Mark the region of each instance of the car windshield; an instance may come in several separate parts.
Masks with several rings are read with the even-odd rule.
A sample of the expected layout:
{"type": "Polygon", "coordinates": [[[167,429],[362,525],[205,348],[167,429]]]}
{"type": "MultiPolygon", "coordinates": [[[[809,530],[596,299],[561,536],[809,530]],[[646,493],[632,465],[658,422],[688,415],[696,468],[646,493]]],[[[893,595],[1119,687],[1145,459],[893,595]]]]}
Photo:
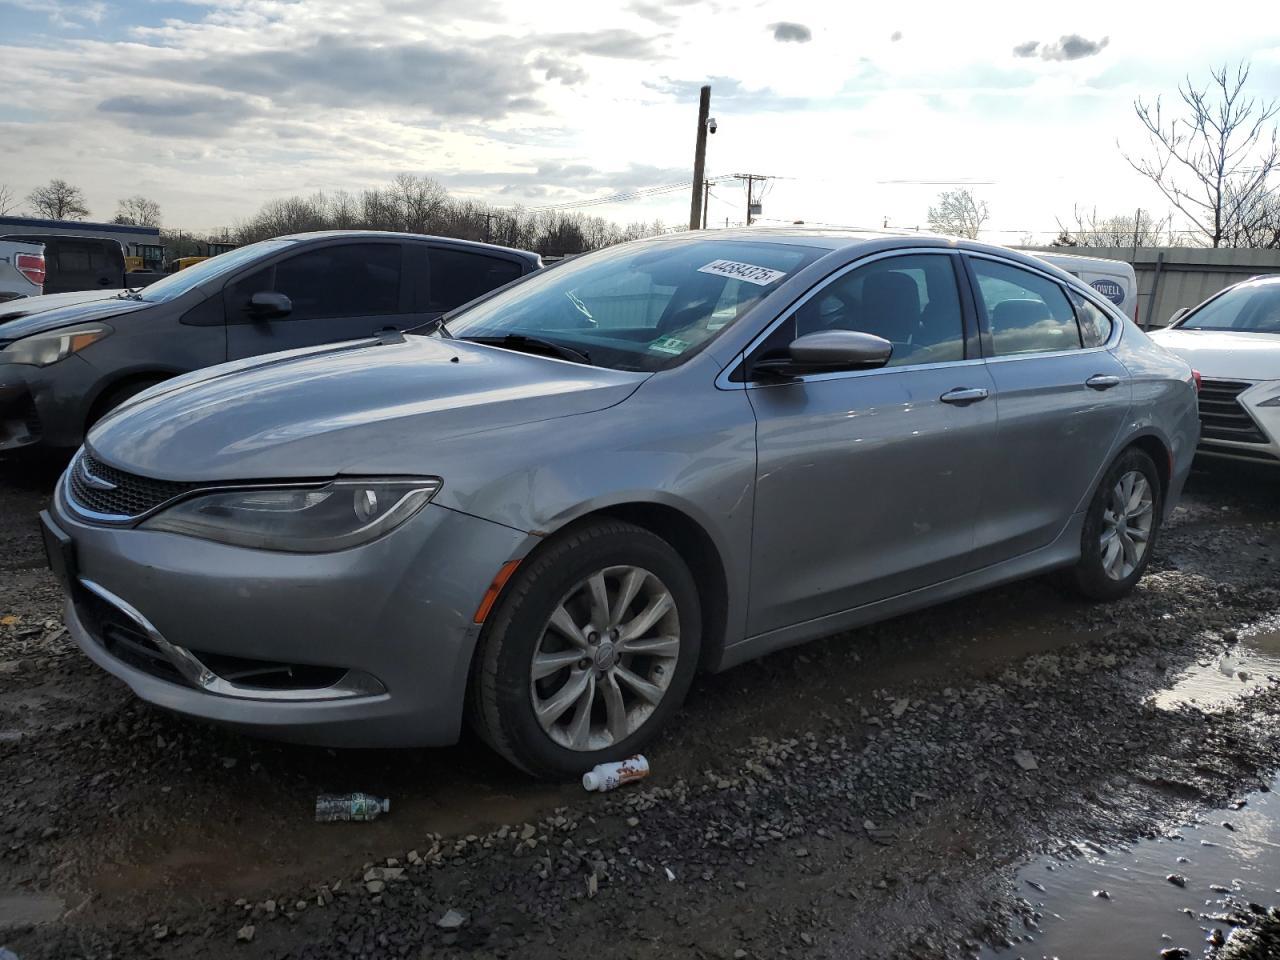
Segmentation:
{"type": "Polygon", "coordinates": [[[1252,284],[1246,283],[1234,288],[1207,302],[1178,325],[1179,330],[1231,331],[1280,334],[1280,283],[1252,284]]]}
{"type": "Polygon", "coordinates": [[[170,275],[140,290],[137,297],[145,302],[162,303],[176,299],[204,281],[223,275],[246,263],[268,255],[291,243],[287,240],[266,240],[235,249],[208,259],[170,275]]]}
{"type": "Polygon", "coordinates": [[[754,241],[682,238],[639,241],[603,250],[553,266],[447,320],[447,332],[458,338],[501,343],[517,349],[543,348],[559,356],[623,370],[651,372],[677,364],[704,347],[789,276],[821,255],[824,250],[800,245],[754,241]]]}

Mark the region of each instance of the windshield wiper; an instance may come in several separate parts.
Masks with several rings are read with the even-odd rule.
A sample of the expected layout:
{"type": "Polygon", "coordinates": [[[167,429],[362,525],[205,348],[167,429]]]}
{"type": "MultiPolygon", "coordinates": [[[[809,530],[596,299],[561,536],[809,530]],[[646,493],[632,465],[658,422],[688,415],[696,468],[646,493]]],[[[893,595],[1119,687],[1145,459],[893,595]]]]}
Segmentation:
{"type": "Polygon", "coordinates": [[[460,338],[473,342],[533,353],[548,353],[561,359],[591,365],[590,355],[583,351],[545,339],[518,334],[507,334],[502,336],[477,336],[460,338]]]}

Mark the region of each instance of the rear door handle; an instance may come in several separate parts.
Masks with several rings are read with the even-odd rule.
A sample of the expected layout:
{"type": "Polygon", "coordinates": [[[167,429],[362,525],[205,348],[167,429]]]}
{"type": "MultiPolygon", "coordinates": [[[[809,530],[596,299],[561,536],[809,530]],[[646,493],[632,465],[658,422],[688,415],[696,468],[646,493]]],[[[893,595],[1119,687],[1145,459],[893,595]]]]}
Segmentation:
{"type": "Polygon", "coordinates": [[[941,402],[959,405],[966,405],[986,399],[989,394],[986,388],[955,388],[945,393],[939,398],[941,402]]]}
{"type": "Polygon", "coordinates": [[[1099,391],[1108,389],[1119,385],[1121,381],[1120,377],[1113,375],[1097,374],[1085,381],[1085,385],[1091,388],[1099,391]]]}

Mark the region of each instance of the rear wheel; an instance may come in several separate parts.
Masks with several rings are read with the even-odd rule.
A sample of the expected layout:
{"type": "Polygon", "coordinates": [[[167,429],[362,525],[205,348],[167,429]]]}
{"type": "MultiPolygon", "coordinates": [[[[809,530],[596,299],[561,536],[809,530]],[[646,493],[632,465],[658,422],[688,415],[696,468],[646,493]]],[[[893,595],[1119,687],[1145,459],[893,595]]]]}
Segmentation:
{"type": "Polygon", "coordinates": [[[1161,487],[1155,464],[1147,454],[1137,449],[1129,449],[1111,466],[1091,501],[1085,520],[1080,559],[1067,577],[1076,591],[1091,599],[1112,600],[1128,593],[1145,572],[1158,536],[1162,510],[1161,487]]]}
{"type": "Polygon", "coordinates": [[[700,645],[701,621],[696,585],[686,565],[670,545],[645,529],[615,521],[602,521],[574,529],[542,547],[522,565],[484,628],[472,681],[471,721],[485,740],[512,763],[537,776],[555,779],[575,777],[599,763],[626,758],[641,749],[680,707],[696,669],[700,645]]]}

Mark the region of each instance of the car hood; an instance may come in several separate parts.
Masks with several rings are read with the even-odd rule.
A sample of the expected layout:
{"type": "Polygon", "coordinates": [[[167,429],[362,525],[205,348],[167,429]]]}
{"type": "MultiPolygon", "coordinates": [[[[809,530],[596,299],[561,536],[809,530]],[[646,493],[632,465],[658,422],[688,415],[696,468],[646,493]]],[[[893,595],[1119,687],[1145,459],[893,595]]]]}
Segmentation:
{"type": "Polygon", "coordinates": [[[1162,346],[1183,358],[1206,378],[1256,381],[1280,379],[1280,334],[1172,329],[1151,332],[1150,337],[1162,346]]]}
{"type": "Polygon", "coordinates": [[[103,420],[90,433],[86,442],[98,458],[120,469],[153,477],[185,481],[317,478],[358,471],[374,460],[386,474],[429,473],[432,443],[461,435],[595,411],[622,401],[640,385],[648,375],[582,365],[458,340],[411,336],[388,341],[368,340],[288,352],[209,368],[150,389],[103,420]]]}
{"type": "Polygon", "coordinates": [[[67,326],[101,320],[146,308],[154,305],[141,301],[119,298],[120,290],[86,291],[34,297],[11,301],[0,305],[0,339],[11,340],[67,326]]]}

